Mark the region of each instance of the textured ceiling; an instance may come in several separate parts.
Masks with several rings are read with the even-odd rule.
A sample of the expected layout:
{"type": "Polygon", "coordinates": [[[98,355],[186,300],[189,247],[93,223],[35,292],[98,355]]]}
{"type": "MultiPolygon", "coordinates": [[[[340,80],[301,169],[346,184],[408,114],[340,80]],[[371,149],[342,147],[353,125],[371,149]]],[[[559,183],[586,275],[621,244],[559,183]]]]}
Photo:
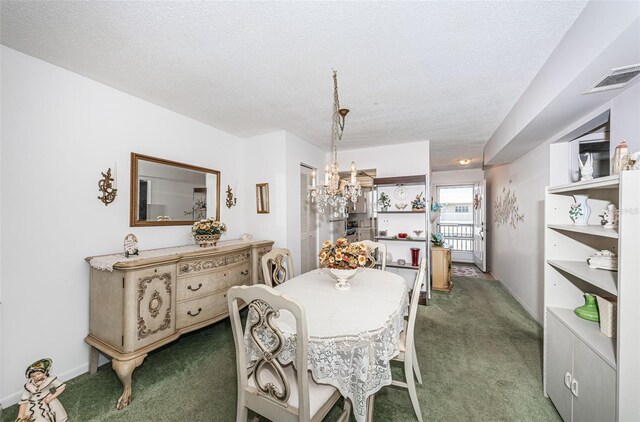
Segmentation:
{"type": "Polygon", "coordinates": [[[332,67],[338,70],[341,106],[351,109],[341,148],[354,148],[431,139],[434,171],[455,168],[457,158],[474,158],[473,168],[482,164],[482,148],[585,6],[585,2],[209,2],[116,2],[2,1],[2,39],[3,44],[242,137],[284,129],[327,149],[330,136],[332,97],[332,67]]]}

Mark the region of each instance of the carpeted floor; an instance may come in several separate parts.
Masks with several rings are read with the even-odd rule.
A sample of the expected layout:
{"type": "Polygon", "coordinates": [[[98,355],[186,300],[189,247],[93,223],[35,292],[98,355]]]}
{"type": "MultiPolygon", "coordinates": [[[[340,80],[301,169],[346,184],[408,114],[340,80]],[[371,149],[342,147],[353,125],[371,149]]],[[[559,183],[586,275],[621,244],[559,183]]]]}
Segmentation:
{"type": "MultiPolygon", "coordinates": [[[[453,290],[449,294],[436,292],[429,306],[419,308],[416,330],[417,349],[424,385],[417,385],[424,421],[561,421],[554,408],[542,392],[542,329],[497,282],[475,278],[455,277],[453,290]]],[[[94,376],[86,374],[69,381],[66,390],[60,398],[69,415],[69,422],[84,421],[235,421],[236,391],[234,349],[230,326],[228,320],[186,336],[168,346],[150,354],[141,367],[134,372],[132,404],[120,412],[115,409],[115,403],[121,392],[121,385],[109,365],[102,366],[94,376]]],[[[376,395],[374,421],[415,421],[407,390],[386,387],[376,395]]],[[[17,405],[4,411],[2,421],[13,421],[17,414],[17,405]]],[[[338,417],[340,408],[335,407],[325,420],[334,421],[338,417]]]]}

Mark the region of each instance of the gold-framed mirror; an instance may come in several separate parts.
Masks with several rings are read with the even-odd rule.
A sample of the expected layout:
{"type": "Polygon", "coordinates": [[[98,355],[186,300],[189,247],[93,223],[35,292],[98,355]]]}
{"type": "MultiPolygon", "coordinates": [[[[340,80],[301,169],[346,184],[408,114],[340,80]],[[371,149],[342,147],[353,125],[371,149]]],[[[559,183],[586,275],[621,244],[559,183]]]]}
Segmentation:
{"type": "Polygon", "coordinates": [[[256,185],[256,190],[257,212],[259,214],[266,214],[270,212],[269,207],[269,183],[261,183],[256,185]]]}
{"type": "Polygon", "coordinates": [[[130,226],[158,226],[191,225],[194,221],[209,217],[220,218],[220,171],[135,153],[131,153],[130,226]]]}

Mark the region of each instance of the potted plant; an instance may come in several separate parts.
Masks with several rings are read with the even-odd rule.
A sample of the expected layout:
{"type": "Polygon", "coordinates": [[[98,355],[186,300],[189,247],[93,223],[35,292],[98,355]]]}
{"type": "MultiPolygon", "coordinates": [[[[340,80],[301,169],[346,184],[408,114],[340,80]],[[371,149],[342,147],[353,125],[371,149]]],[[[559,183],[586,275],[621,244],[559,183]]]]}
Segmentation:
{"type": "Polygon", "coordinates": [[[378,204],[382,207],[382,211],[384,212],[388,211],[388,209],[390,206],[390,198],[388,194],[384,192],[382,192],[378,200],[378,204]]]}
{"type": "Polygon", "coordinates": [[[320,266],[324,268],[329,268],[336,280],[335,288],[339,290],[346,290],[350,288],[348,280],[355,275],[357,268],[365,265],[369,259],[372,259],[370,250],[363,244],[350,244],[346,238],[340,238],[336,240],[335,244],[328,240],[323,243],[321,251],[319,255],[320,262],[320,266]]]}
{"type": "Polygon", "coordinates": [[[442,233],[436,232],[431,235],[431,244],[432,242],[433,246],[442,247],[444,244],[444,235],[443,237],[442,233]]]}
{"type": "Polygon", "coordinates": [[[226,225],[212,217],[200,220],[195,222],[192,227],[192,235],[197,244],[202,247],[211,246],[215,246],[223,233],[227,231],[226,225]]]}

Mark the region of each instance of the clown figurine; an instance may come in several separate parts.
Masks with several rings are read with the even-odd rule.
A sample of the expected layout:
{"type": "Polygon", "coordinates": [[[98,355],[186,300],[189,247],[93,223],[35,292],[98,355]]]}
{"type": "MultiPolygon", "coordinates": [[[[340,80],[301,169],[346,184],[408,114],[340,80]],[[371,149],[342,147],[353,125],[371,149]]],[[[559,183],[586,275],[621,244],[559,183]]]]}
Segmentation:
{"type": "Polygon", "coordinates": [[[57,398],[65,389],[65,385],[60,382],[56,377],[49,376],[49,370],[52,364],[52,359],[42,359],[35,362],[27,368],[25,375],[29,380],[24,386],[24,390],[20,403],[19,411],[16,422],[67,422],[67,415],[61,403],[57,398]]]}

